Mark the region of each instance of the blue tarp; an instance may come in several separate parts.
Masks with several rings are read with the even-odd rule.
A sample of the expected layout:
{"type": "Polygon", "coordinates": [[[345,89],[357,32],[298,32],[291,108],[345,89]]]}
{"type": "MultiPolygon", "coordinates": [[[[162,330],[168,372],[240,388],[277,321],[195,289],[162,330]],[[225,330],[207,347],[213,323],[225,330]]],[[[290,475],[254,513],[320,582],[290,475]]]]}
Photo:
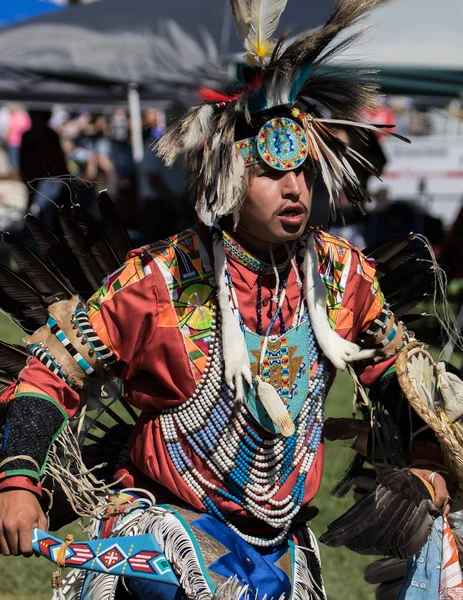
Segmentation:
{"type": "Polygon", "coordinates": [[[45,0],[5,0],[0,3],[0,28],[33,18],[42,14],[54,12],[63,8],[64,7],[45,0]]]}

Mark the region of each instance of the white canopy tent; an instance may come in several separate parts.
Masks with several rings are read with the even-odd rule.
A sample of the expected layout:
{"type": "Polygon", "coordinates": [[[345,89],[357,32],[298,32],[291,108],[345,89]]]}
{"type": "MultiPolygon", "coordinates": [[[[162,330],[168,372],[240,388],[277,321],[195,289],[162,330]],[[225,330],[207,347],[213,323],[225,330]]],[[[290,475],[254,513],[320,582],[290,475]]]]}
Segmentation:
{"type": "Polygon", "coordinates": [[[343,61],[350,61],[354,59],[361,64],[367,64],[392,67],[410,67],[432,69],[448,69],[463,70],[463,0],[389,0],[372,11],[359,28],[370,25],[371,28],[354,48],[347,50],[342,56],[343,61]]]}

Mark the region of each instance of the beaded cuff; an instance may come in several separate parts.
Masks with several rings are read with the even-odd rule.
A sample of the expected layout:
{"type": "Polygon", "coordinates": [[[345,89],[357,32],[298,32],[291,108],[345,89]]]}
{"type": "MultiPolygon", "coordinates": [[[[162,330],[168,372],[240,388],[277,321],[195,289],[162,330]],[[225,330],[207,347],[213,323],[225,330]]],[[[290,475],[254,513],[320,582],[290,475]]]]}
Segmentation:
{"type": "Polygon", "coordinates": [[[397,320],[393,313],[389,309],[389,305],[385,304],[378,316],[371,324],[368,330],[360,336],[359,342],[363,346],[370,348],[378,348],[378,355],[372,360],[378,362],[394,357],[413,338],[413,334],[409,332],[402,322],[397,320]]]}
{"type": "Polygon", "coordinates": [[[69,300],[53,304],[49,309],[50,316],[46,324],[26,339],[29,352],[36,357],[49,369],[64,380],[69,385],[77,389],[82,388],[87,377],[99,370],[109,370],[111,366],[116,360],[114,353],[104,345],[91,326],[87,314],[86,308],[76,296],[69,300]]]}
{"type": "Polygon", "coordinates": [[[9,403],[4,424],[1,435],[0,458],[0,479],[16,476],[27,476],[38,481],[44,474],[48,454],[52,445],[67,423],[68,419],[63,409],[51,398],[45,395],[32,396],[26,393],[19,393],[9,403]]]}

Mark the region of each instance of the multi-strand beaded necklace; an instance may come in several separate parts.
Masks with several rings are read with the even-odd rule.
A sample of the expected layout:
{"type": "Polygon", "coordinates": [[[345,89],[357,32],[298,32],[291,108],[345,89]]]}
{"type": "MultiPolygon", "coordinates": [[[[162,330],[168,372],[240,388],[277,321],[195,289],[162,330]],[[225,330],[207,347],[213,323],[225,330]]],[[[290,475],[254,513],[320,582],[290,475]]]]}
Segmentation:
{"type": "MultiPolygon", "coordinates": [[[[294,518],[303,503],[307,477],[316,455],[322,437],[323,411],[329,373],[328,362],[321,355],[307,316],[304,321],[307,333],[306,340],[309,363],[305,368],[309,379],[307,397],[295,419],[295,433],[289,437],[269,433],[255,420],[245,401],[241,407],[236,406],[233,392],[224,381],[220,314],[214,310],[212,332],[206,368],[193,396],[183,405],[163,411],[159,418],[166,446],[174,466],[209,513],[222,521],[249,543],[261,546],[270,546],[278,543],[284,539],[294,518]],[[279,532],[273,539],[264,539],[241,532],[228,519],[225,513],[211,500],[210,495],[217,495],[242,507],[245,511],[279,532]],[[295,483],[283,497],[282,488],[293,472],[298,472],[295,483]],[[191,460],[194,454],[200,460],[191,460]]],[[[284,276],[280,289],[287,284],[284,276]]],[[[280,311],[276,309],[273,324],[280,311]]],[[[273,325],[267,331],[267,338],[273,325]]],[[[278,336],[270,336],[271,341],[278,336]]]]}

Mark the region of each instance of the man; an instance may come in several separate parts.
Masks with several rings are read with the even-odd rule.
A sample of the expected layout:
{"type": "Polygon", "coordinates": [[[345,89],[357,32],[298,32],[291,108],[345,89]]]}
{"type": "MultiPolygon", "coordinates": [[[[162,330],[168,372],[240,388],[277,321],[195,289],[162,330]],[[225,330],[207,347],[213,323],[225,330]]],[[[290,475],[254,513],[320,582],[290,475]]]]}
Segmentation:
{"type": "MultiPolygon", "coordinates": [[[[272,50],[271,37],[286,2],[279,3],[262,36],[262,23],[254,13],[258,4],[232,3],[236,24],[255,66],[243,88],[231,97],[203,90],[205,102],[194,108],[163,137],[157,150],[168,164],[182,156],[190,173],[200,226],[130,253],[123,267],[108,278],[84,308],[74,299],[53,305],[48,324],[27,340],[33,357],[7,392],[9,432],[4,438],[0,467],[0,547],[3,554],[31,554],[31,529],[47,525],[38,501],[43,473],[52,473],[66,487],[66,474],[46,466],[52,444],[66,434],[67,425],[79,409],[80,391],[95,372],[114,374],[124,381],[124,398],[141,411],[130,440],[130,457],[114,476],[126,488],[147,490],[129,492],[123,509],[101,524],[100,536],[150,531],[156,538],[180,580],[183,596],[170,586],[126,579],[127,588],[138,598],[265,597],[324,598],[316,542],[306,526],[311,501],[319,487],[323,464],[323,403],[336,371],[355,364],[360,383],[369,386],[392,369],[398,351],[413,338],[385,305],[372,262],[346,241],[308,227],[315,171],[321,173],[333,202],[340,185],[354,205],[365,195],[345,158],[347,154],[367,163],[336,137],[336,124],[345,124],[374,90],[341,75],[331,79],[318,72],[327,44],[374,3],[348,0],[338,4],[328,24],[317,33],[303,35],[285,49],[279,44],[265,69],[264,59],[272,50]],[[331,119],[322,119],[312,101],[322,102],[331,112],[331,119]],[[159,507],[144,497],[154,493],[159,507]],[[362,335],[365,348],[356,344],[362,335]]],[[[423,480],[432,480],[436,506],[448,511],[447,483],[435,466],[413,470],[423,480]]],[[[97,579],[84,581],[82,597],[99,598],[97,579]]],[[[116,593],[117,579],[110,582],[110,597],[116,593]]],[[[349,121],[352,128],[364,125],[349,121]]]]}

